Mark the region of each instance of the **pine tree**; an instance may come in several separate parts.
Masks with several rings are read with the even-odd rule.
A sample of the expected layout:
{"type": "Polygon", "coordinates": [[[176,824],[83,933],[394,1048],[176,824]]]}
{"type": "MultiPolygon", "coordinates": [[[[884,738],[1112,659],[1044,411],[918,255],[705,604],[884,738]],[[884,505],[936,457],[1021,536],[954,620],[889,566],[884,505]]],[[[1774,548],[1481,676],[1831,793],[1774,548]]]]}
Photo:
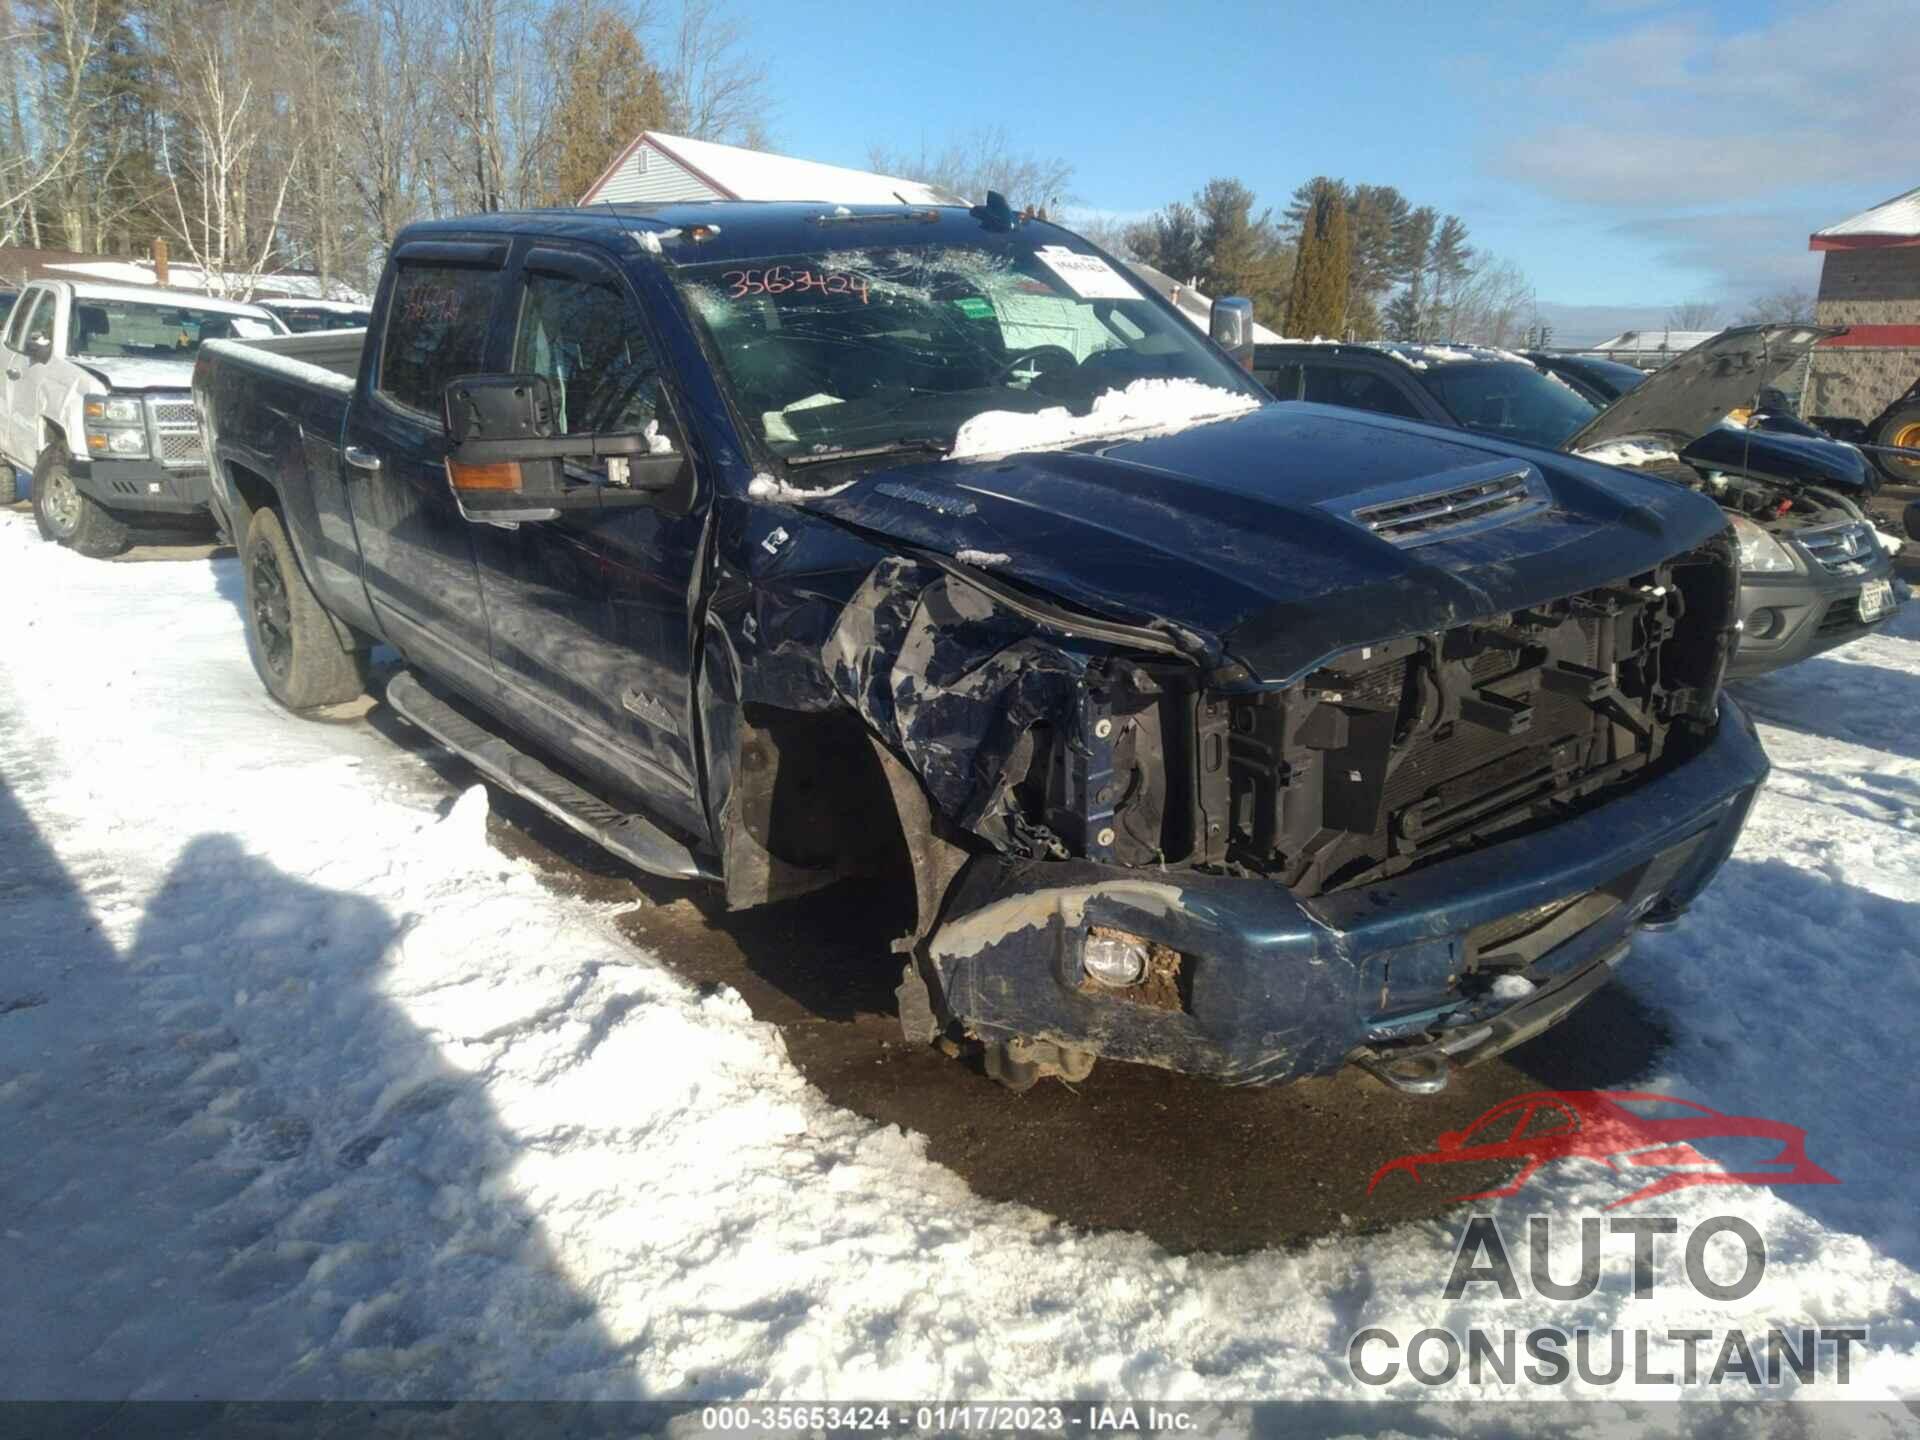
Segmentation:
{"type": "Polygon", "coordinates": [[[1207,266],[1207,257],[1201,242],[1200,222],[1192,208],[1182,202],[1174,202],[1144,221],[1128,229],[1125,236],[1127,248],[1139,259],[1184,285],[1193,283],[1207,266]]]}
{"type": "Polygon", "coordinates": [[[1347,214],[1351,251],[1348,287],[1347,331],[1356,338],[1372,338],[1380,334],[1383,321],[1379,302],[1398,278],[1397,252],[1401,233],[1412,210],[1408,201],[1393,185],[1353,185],[1348,192],[1347,214]]]}
{"type": "Polygon", "coordinates": [[[641,131],[664,128],[669,108],[666,86],[658,69],[648,62],[636,33],[626,17],[610,9],[595,9],[573,37],[563,97],[553,118],[555,138],[548,202],[570,206],[582,196],[605,169],[609,157],[619,154],[641,131]]]}
{"type": "Polygon", "coordinates": [[[1351,255],[1343,185],[1323,178],[1303,218],[1283,333],[1296,338],[1340,337],[1344,334],[1351,255]]]}
{"type": "Polygon", "coordinates": [[[1432,316],[1428,326],[1431,338],[1458,339],[1457,313],[1460,290],[1471,273],[1472,249],[1466,245],[1467,232],[1464,223],[1456,215],[1447,215],[1441,222],[1433,240],[1427,263],[1429,274],[1429,300],[1432,316]]]}
{"type": "Polygon", "coordinates": [[[1389,305],[1386,314],[1388,335],[1395,340],[1415,341],[1433,338],[1425,329],[1429,319],[1429,261],[1439,217],[1432,208],[1423,206],[1410,211],[1397,233],[1394,249],[1394,277],[1404,287],[1389,305]]]}
{"type": "Polygon", "coordinates": [[[1194,197],[1200,224],[1200,241],[1205,259],[1200,271],[1201,288],[1214,297],[1239,296],[1253,300],[1256,318],[1276,321],[1284,310],[1286,281],[1289,268],[1286,246],[1268,210],[1254,215],[1255,195],[1237,179],[1215,178],[1194,197]]]}

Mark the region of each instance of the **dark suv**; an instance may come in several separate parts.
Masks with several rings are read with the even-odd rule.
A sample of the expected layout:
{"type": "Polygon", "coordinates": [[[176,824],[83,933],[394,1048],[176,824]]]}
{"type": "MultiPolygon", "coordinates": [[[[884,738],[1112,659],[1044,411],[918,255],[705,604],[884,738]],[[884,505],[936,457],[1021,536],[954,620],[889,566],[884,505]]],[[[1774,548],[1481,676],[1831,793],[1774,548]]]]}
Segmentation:
{"type": "Polygon", "coordinates": [[[1894,576],[1890,554],[1860,503],[1877,490],[1878,474],[1856,447],[1833,441],[1740,428],[1721,423],[1730,410],[1749,405],[1828,331],[1804,324],[1731,328],[1604,403],[1590,387],[1547,372],[1519,353],[1485,347],[1388,343],[1292,343],[1257,347],[1256,375],[1276,397],[1365,410],[1556,450],[1658,475],[1708,494],[1729,513],[1740,545],[1742,640],[1728,672],[1731,679],[1762,674],[1858,638],[1888,620],[1908,592],[1894,576]]]}

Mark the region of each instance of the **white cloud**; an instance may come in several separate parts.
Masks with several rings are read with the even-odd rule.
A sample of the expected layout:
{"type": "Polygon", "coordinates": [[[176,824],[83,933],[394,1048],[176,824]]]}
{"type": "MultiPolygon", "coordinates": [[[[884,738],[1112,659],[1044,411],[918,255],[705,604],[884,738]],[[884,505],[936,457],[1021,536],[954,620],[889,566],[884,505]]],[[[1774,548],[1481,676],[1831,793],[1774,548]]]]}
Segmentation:
{"type": "Polygon", "coordinates": [[[1912,0],[1827,0],[1736,31],[1692,13],[1631,18],[1612,34],[1568,47],[1527,87],[1542,126],[1495,143],[1483,159],[1491,172],[1613,219],[1612,233],[1650,243],[1667,262],[1702,270],[1729,293],[1811,282],[1818,268],[1805,249],[1808,233],[1915,181],[1920,146],[1920,106],[1913,101],[1911,76],[1920,71],[1920,32],[1912,0]]]}

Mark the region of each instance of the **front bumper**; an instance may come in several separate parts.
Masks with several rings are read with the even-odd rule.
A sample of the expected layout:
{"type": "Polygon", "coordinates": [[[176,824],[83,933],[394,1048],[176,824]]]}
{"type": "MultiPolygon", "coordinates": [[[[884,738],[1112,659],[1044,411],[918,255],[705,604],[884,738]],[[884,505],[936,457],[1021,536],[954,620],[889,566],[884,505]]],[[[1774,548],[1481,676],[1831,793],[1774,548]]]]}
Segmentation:
{"type": "Polygon", "coordinates": [[[205,467],[169,467],[152,460],[74,460],[70,471],[77,489],[104,506],[116,511],[162,515],[189,516],[207,513],[209,501],[209,473],[205,467]]]}
{"type": "Polygon", "coordinates": [[[1242,1084],[1272,1083],[1452,1042],[1451,1064],[1486,1058],[1555,1022],[1602,979],[1638,924],[1683,912],[1728,856],[1769,766],[1752,725],[1731,701],[1723,701],[1721,724],[1704,751],[1669,773],[1544,830],[1388,880],[1301,903],[1278,884],[1258,879],[981,857],[964,870],[927,948],[925,971],[937,1010],[983,1040],[1029,1039],[1242,1084]],[[1107,990],[1084,979],[1079,957],[1091,926],[1122,930],[1179,953],[1177,986],[1137,994],[1107,990]],[[1518,999],[1495,997],[1492,966],[1525,977],[1535,988],[1518,999]],[[1516,940],[1503,931],[1536,910],[1553,916],[1516,940]]]}
{"type": "Polygon", "coordinates": [[[1883,554],[1855,575],[1836,575],[1816,565],[1808,572],[1775,575],[1742,573],[1738,604],[1742,626],[1740,643],[1728,665],[1727,679],[1756,677],[1841,645],[1881,628],[1908,597],[1908,586],[1894,578],[1891,558],[1883,554]],[[1892,580],[1895,604],[1871,622],[1859,620],[1859,599],[1864,585],[1875,580],[1892,580]]]}

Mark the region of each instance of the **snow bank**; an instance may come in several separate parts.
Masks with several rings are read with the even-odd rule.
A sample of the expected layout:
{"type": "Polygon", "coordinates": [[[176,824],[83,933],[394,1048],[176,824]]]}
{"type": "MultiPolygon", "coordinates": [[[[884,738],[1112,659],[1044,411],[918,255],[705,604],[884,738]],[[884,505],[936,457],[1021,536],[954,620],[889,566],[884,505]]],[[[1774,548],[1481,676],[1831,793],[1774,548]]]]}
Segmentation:
{"type": "MultiPolygon", "coordinates": [[[[1357,1327],[1798,1325],[1870,1325],[1844,1394],[1920,1398],[1920,1238],[1910,1194],[1920,1078],[1902,1062],[1920,1005],[1919,615],[1842,651],[1746,687],[1777,769],[1732,864],[1676,932],[1642,938],[1621,979],[1673,1037],[1641,1087],[1807,1127],[1810,1155],[1845,1182],[1816,1190],[1692,1189],[1649,1206],[1682,1225],[1735,1213],[1767,1237],[1766,1281],[1739,1302],[1691,1299],[1675,1246],[1661,1252],[1655,1299],[1635,1300],[1622,1264],[1583,1302],[1441,1296],[1464,1214],[1241,1257],[1171,1256],[1137,1235],[1079,1233],[1028,1207],[983,1201],[927,1156],[923,1139],[836,1108],[799,1076],[777,1032],[725,988],[705,994],[622,936],[608,907],[561,896],[488,843],[485,791],[456,787],[366,723],[306,724],[266,699],[244,656],[237,562],[103,565],[42,544],[20,513],[0,513],[0,611],[12,620],[0,677],[0,1002],[0,1127],[12,1157],[2,1192],[11,1314],[6,1396],[455,1398],[1364,1397],[1342,1358],[1357,1327]]],[[[1550,1168],[1496,1210],[1516,1235],[1536,1212],[1569,1229],[1627,1191],[1613,1170],[1574,1161],[1550,1168]]],[[[1717,1410],[1642,1409],[1636,1431],[1726,1430],[1717,1410]]],[[[1508,1433],[1497,1415],[1434,1415],[1447,1433],[1508,1433]]],[[[1381,1092],[1382,1113],[1426,1140],[1418,1110],[1381,1092]]],[[[1633,1399],[1668,1393],[1576,1382],[1571,1393],[1633,1399]]],[[[1394,1397],[1458,1396],[1402,1380],[1394,1397]]]]}
{"type": "Polygon", "coordinates": [[[1142,379],[1097,397],[1088,416],[1076,416],[1064,407],[1053,407],[1033,414],[991,410],[974,416],[961,426],[947,460],[984,458],[1024,451],[1062,448],[1090,440],[1175,432],[1190,426],[1239,415],[1260,407],[1256,399],[1186,379],[1142,379]]]}

